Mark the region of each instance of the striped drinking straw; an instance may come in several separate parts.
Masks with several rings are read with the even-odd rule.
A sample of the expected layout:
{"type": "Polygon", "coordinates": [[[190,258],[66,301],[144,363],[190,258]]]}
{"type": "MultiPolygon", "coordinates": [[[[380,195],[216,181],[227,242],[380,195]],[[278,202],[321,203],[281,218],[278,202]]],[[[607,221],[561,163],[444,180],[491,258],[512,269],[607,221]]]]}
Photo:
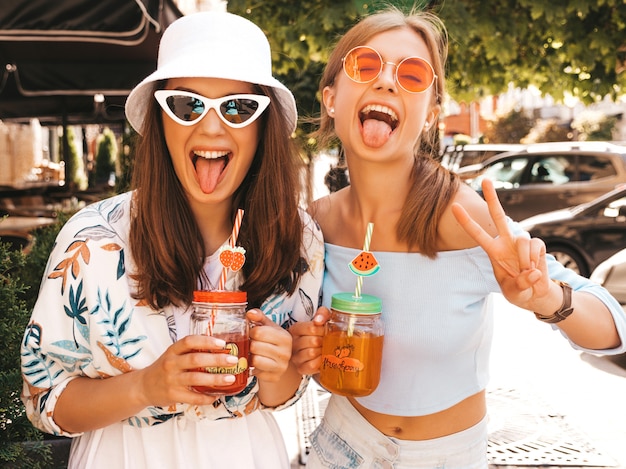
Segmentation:
{"type": "MultiPolygon", "coordinates": [[[[244,209],[238,209],[232,231],[230,239],[230,243],[231,249],[235,247],[241,226],[244,213],[244,209]]],[[[227,268],[223,267],[218,287],[219,290],[224,290],[226,285],[227,275],[227,268]]]]}

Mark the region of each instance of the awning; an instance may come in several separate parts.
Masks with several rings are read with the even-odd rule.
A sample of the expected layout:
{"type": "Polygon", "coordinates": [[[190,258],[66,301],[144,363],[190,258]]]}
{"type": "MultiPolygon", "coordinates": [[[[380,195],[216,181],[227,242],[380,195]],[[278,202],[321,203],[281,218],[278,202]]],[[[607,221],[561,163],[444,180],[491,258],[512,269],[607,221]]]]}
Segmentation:
{"type": "Polygon", "coordinates": [[[60,123],[65,118],[67,123],[119,122],[124,120],[123,108],[126,97],[134,86],[155,69],[159,40],[165,28],[182,14],[171,0],[14,0],[5,3],[0,10],[0,120],[20,121],[36,117],[44,124],[60,123]]]}

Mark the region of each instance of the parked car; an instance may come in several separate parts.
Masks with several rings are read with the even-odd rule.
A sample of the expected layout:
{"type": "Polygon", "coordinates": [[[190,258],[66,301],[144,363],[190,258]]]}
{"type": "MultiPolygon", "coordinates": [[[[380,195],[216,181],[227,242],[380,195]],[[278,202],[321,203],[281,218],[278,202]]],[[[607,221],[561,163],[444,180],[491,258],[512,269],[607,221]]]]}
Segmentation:
{"type": "Polygon", "coordinates": [[[619,188],[599,197],[591,202],[564,209],[537,215],[521,221],[520,225],[534,237],[541,238],[546,244],[547,252],[553,255],[565,266],[584,276],[589,276],[594,269],[603,261],[622,249],[626,248],[626,184],[619,188]]]}
{"type": "Polygon", "coordinates": [[[457,171],[470,186],[480,192],[482,180],[487,177],[494,182],[500,200],[507,214],[515,220],[521,220],[537,214],[564,208],[588,202],[626,182],[626,146],[618,145],[607,142],[559,142],[557,143],[533,144],[520,151],[502,153],[478,164],[462,167],[457,171]]]}
{"type": "Polygon", "coordinates": [[[590,277],[591,280],[605,287],[622,305],[626,305],[626,249],[622,249],[601,263],[595,268],[590,277]]]}
{"type": "Polygon", "coordinates": [[[457,145],[449,145],[444,148],[441,154],[441,163],[446,167],[454,171],[458,171],[461,167],[478,164],[489,158],[505,152],[519,151],[527,147],[527,145],[521,144],[461,144],[457,145]]]}

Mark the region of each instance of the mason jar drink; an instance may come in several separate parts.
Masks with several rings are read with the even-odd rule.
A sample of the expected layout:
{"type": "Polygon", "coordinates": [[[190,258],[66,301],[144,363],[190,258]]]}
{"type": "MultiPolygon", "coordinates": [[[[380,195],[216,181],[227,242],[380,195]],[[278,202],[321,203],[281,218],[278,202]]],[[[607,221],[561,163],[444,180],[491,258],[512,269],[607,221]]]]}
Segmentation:
{"type": "Polygon", "coordinates": [[[382,303],[379,298],[371,295],[363,295],[356,297],[351,293],[336,293],[331,300],[331,317],[327,323],[322,345],[322,362],[320,370],[320,384],[329,391],[340,395],[357,397],[371,394],[377,388],[380,378],[384,332],[381,315],[382,303]]]}
{"type": "Polygon", "coordinates": [[[246,317],[247,299],[247,292],[237,291],[218,291],[195,291],[191,319],[190,334],[209,335],[224,340],[226,344],[224,349],[219,351],[212,351],[212,353],[228,353],[238,357],[238,363],[232,366],[224,367],[206,367],[201,370],[211,373],[231,374],[235,376],[235,381],[229,385],[211,387],[207,386],[194,386],[196,391],[212,395],[230,395],[240,393],[247,385],[249,374],[249,351],[250,347],[249,332],[249,324],[246,317]]]}

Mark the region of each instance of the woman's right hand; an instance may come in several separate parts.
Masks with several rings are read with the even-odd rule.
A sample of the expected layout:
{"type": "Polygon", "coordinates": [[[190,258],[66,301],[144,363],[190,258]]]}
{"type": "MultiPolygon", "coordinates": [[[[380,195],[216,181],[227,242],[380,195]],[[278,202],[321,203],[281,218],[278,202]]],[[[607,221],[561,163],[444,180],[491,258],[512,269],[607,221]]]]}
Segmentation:
{"type": "Polygon", "coordinates": [[[330,312],[328,308],[324,307],[320,307],[317,311],[312,321],[304,322],[298,322],[292,325],[289,330],[293,337],[292,356],[291,360],[300,374],[310,375],[318,373],[321,364],[322,350],[322,341],[325,330],[325,324],[330,317],[330,312]]]}
{"type": "Polygon", "coordinates": [[[193,390],[191,386],[210,386],[231,385],[236,378],[231,374],[213,374],[203,370],[208,367],[231,367],[237,363],[237,357],[227,353],[209,353],[213,351],[223,350],[225,345],[223,340],[208,336],[200,335],[189,335],[174,343],[151,365],[146,368],[137,371],[141,376],[141,388],[146,400],[146,405],[163,407],[180,403],[185,403],[195,405],[210,405],[220,397],[206,395],[193,390]]]}
{"type": "Polygon", "coordinates": [[[171,345],[156,361],[146,368],[130,371],[104,379],[81,377],[71,380],[60,395],[54,411],[54,420],[59,427],[69,433],[77,433],[102,428],[130,417],[149,406],[169,407],[179,403],[195,405],[212,405],[220,396],[210,396],[194,391],[190,386],[210,386],[230,384],[234,379],[234,375],[224,374],[212,374],[201,370],[207,367],[223,367],[232,366],[231,361],[237,358],[226,353],[208,353],[212,350],[222,350],[225,345],[224,341],[208,336],[190,335],[171,345]]]}

